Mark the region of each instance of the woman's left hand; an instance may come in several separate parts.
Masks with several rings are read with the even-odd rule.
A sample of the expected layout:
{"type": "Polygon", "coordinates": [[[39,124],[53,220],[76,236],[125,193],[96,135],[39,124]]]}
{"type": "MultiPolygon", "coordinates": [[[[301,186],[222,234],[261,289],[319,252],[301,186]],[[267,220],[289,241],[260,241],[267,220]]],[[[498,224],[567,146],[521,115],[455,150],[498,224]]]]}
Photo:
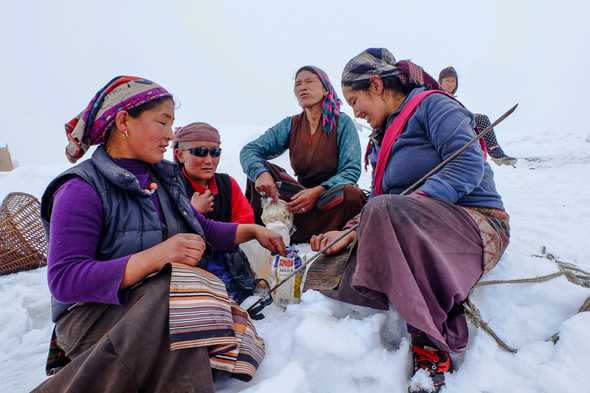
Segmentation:
{"type": "Polygon", "coordinates": [[[300,191],[291,198],[291,201],[287,204],[288,210],[292,213],[297,214],[301,214],[310,211],[315,205],[321,194],[326,190],[321,186],[317,186],[312,188],[306,189],[300,191]]]}
{"type": "MultiPolygon", "coordinates": [[[[310,244],[312,251],[319,251],[339,238],[345,234],[346,230],[341,231],[330,231],[323,234],[313,235],[310,240],[310,244]]],[[[338,253],[345,249],[347,246],[355,240],[357,235],[356,231],[352,231],[345,236],[325,251],[325,255],[329,255],[338,253]]]]}

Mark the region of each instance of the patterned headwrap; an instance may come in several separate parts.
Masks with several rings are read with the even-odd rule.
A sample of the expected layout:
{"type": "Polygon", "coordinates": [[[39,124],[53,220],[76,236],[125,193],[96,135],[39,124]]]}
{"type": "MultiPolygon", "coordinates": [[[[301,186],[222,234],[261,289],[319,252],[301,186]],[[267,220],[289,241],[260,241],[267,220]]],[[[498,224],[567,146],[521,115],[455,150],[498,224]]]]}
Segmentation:
{"type": "Polygon", "coordinates": [[[458,82],[459,84],[458,75],[454,67],[450,66],[449,66],[440,71],[438,79],[439,85],[445,77],[452,77],[455,79],[456,83],[455,89],[452,92],[453,96],[455,94],[458,88],[458,82]]]}
{"type": "Polygon", "coordinates": [[[66,148],[66,155],[69,161],[74,163],[83,156],[90,146],[104,143],[106,133],[113,127],[116,114],[121,111],[132,109],[159,98],[172,96],[167,90],[155,83],[143,78],[131,76],[118,76],[113,79],[97,92],[85,109],[77,116],[65,124],[66,134],[69,142],[66,148]]]}
{"type": "Polygon", "coordinates": [[[356,81],[366,80],[375,75],[380,77],[397,76],[403,85],[413,85],[426,87],[428,89],[440,89],[438,82],[433,78],[419,66],[409,60],[402,60],[398,62],[390,51],[385,48],[368,48],[360,54],[351,59],[346,65],[343,71],[342,80],[342,85],[348,85],[356,81]]]}
{"type": "Polygon", "coordinates": [[[297,72],[297,74],[302,71],[307,70],[316,74],[319,78],[328,94],[324,97],[322,107],[322,128],[326,134],[328,134],[337,127],[337,120],[340,114],[341,101],[338,97],[336,92],[329,79],[328,75],[321,69],[315,66],[308,65],[300,68],[297,72]]]}

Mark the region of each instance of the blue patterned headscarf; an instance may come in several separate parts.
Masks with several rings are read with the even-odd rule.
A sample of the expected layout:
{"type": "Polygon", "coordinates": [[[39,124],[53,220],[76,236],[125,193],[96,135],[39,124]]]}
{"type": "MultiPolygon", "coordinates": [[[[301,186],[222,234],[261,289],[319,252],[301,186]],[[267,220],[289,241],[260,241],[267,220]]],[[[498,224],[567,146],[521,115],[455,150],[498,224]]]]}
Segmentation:
{"type": "Polygon", "coordinates": [[[322,128],[326,134],[328,134],[337,128],[337,121],[340,114],[341,99],[340,101],[335,90],[329,79],[328,75],[321,69],[315,66],[308,65],[302,67],[297,71],[296,75],[305,70],[315,73],[319,78],[324,88],[326,89],[327,93],[323,100],[322,109],[322,128]]]}

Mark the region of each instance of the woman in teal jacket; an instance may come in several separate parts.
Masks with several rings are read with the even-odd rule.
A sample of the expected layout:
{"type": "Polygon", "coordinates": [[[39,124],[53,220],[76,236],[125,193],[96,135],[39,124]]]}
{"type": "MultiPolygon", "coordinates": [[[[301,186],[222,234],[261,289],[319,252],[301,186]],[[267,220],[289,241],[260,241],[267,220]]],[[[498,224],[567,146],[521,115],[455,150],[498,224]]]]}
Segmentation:
{"type": "Polygon", "coordinates": [[[299,69],[296,74],[294,92],[303,112],[286,118],[268,130],[260,137],[244,146],[240,154],[241,163],[248,180],[246,195],[254,209],[256,220],[260,222],[260,197],[266,195],[274,200],[281,199],[287,202],[287,207],[294,215],[294,223],[296,230],[292,236],[293,242],[307,242],[313,234],[339,229],[360,211],[365,201],[365,195],[356,185],[361,173],[361,157],[359,137],[351,119],[340,111],[340,101],[325,72],[315,66],[306,66],[299,69]],[[289,149],[290,162],[298,180],[289,177],[285,170],[267,161],[279,156],[289,149]]]}

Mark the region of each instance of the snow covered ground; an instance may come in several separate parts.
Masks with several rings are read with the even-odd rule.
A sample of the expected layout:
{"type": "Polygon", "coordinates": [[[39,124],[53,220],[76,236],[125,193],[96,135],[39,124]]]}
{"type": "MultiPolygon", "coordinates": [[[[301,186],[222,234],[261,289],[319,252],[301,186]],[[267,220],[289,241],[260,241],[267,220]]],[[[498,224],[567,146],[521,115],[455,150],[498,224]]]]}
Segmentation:
{"type": "MultiPolygon", "coordinates": [[[[382,313],[336,302],[312,291],[304,294],[302,304],[290,306],[285,312],[271,306],[266,313],[267,318],[256,323],[267,344],[267,356],[254,380],[248,384],[231,380],[219,381],[219,392],[347,393],[352,392],[402,392],[406,390],[409,366],[408,343],[401,332],[399,320],[393,312],[382,313]]],[[[563,277],[547,283],[489,287],[476,290],[473,299],[485,318],[508,343],[522,349],[515,355],[506,353],[485,333],[473,328],[469,348],[458,371],[448,378],[446,392],[589,392],[587,359],[590,352],[590,313],[576,314],[577,309],[590,294],[590,290],[572,285],[563,277]],[[562,336],[556,345],[543,341],[558,330],[562,336]]],[[[549,251],[590,271],[590,252],[586,243],[590,237],[590,131],[583,124],[578,131],[547,132],[532,130],[513,130],[508,126],[498,128],[499,138],[508,153],[521,158],[516,168],[493,166],[497,183],[511,217],[512,233],[511,245],[495,270],[486,279],[518,278],[554,272],[557,268],[548,260],[531,257],[545,245],[549,251]]],[[[0,392],[22,392],[30,390],[44,379],[44,366],[51,329],[46,273],[44,269],[0,277],[0,392]]],[[[26,164],[32,157],[14,157],[21,165],[11,173],[0,173],[0,199],[13,190],[28,192],[39,197],[48,181],[67,166],[58,152],[50,151],[42,168],[26,164]]],[[[239,148],[263,129],[243,126],[220,127],[224,140],[221,170],[229,172],[245,184],[237,158],[239,148]]],[[[363,174],[362,185],[368,185],[368,174],[363,174]]],[[[279,159],[284,165],[286,156],[279,159]]]]}

